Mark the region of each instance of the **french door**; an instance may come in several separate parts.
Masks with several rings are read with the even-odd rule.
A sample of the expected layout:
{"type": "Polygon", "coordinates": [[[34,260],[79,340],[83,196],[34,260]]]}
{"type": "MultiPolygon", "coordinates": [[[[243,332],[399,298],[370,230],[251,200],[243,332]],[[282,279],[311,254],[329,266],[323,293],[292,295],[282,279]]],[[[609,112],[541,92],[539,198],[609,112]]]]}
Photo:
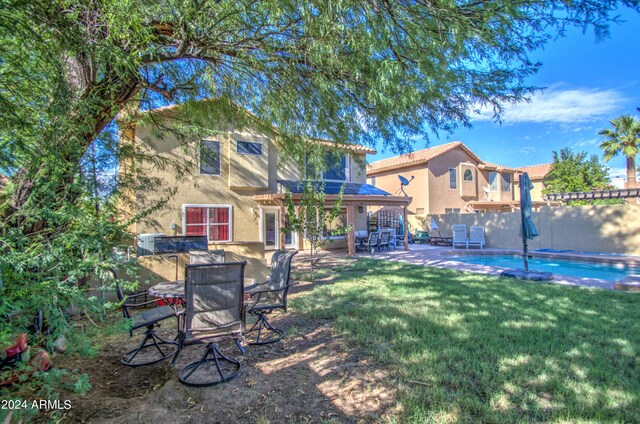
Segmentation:
{"type": "MultiPolygon", "coordinates": [[[[263,234],[262,235],[265,246],[265,250],[276,250],[280,249],[280,236],[281,232],[280,227],[280,209],[277,207],[262,207],[262,214],[263,218],[262,227],[263,234]]],[[[287,231],[285,234],[285,248],[297,248],[297,234],[292,231],[287,231]]],[[[285,226],[287,221],[285,216],[285,226]]]]}

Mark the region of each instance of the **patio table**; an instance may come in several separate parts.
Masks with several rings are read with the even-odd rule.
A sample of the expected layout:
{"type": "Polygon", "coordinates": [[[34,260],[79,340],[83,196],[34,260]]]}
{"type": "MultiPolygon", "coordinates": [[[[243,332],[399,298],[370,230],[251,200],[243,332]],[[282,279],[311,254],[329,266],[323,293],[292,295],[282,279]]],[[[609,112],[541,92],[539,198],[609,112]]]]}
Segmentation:
{"type": "MultiPolygon", "coordinates": [[[[170,303],[178,299],[183,300],[185,296],[185,284],[184,280],[177,280],[173,281],[162,282],[153,286],[148,289],[148,295],[166,300],[170,303]]],[[[252,278],[244,278],[244,286],[247,287],[256,283],[256,280],[252,278]]]]}

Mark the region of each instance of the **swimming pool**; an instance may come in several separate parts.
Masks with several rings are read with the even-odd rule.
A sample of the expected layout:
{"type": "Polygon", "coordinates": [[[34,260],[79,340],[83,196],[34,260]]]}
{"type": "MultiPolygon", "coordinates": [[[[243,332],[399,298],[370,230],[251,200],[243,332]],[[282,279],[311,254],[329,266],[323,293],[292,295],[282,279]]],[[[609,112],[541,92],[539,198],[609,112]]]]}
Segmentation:
{"type": "MultiPolygon", "coordinates": [[[[553,258],[529,258],[529,269],[533,271],[540,271],[569,276],[585,278],[593,278],[611,281],[616,281],[631,275],[640,275],[640,268],[632,267],[628,267],[622,264],[603,264],[583,262],[553,258]]],[[[456,255],[449,258],[458,262],[507,268],[523,268],[523,260],[521,256],[503,255],[456,255]]]]}

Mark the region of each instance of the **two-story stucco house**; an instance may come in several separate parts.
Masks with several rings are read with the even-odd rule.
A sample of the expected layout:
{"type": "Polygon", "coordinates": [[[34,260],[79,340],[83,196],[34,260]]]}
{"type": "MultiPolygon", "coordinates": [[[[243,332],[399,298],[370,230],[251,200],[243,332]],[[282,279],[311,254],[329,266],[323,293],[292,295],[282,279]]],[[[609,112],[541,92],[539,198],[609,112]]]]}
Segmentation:
{"type": "Polygon", "coordinates": [[[402,190],[413,199],[409,209],[416,214],[411,218],[414,224],[421,228],[428,215],[450,213],[461,213],[499,211],[512,211],[516,204],[514,194],[514,174],[516,170],[482,160],[461,142],[458,141],[370,163],[367,167],[368,182],[376,187],[391,193],[398,193],[400,189],[399,175],[411,181],[402,190]]]}
{"type": "MultiPolygon", "coordinates": [[[[294,202],[299,202],[303,179],[294,165],[280,162],[277,146],[273,138],[251,126],[234,122],[218,125],[199,140],[184,145],[169,131],[159,132],[157,126],[170,127],[180,106],[172,106],[147,112],[155,117],[144,124],[121,126],[121,144],[130,143],[140,152],[156,157],[187,162],[191,174],[178,178],[171,166],[165,169],[142,164],[145,174],[160,179],[162,189],[173,189],[175,193],[168,202],[151,214],[152,222],[142,222],[135,225],[134,234],[162,233],[170,236],[177,235],[207,236],[209,249],[222,249],[240,259],[249,257],[263,260],[269,252],[279,249],[305,249],[307,244],[301,234],[280,230],[287,227],[285,195],[287,189],[291,191],[294,202]]],[[[342,202],[342,215],[327,226],[325,247],[329,248],[349,246],[349,253],[355,253],[354,231],[367,229],[367,206],[374,205],[406,206],[410,200],[403,196],[396,196],[366,184],[365,155],[376,153],[373,149],[353,144],[343,149],[346,153],[333,156],[327,169],[315,179],[325,181],[326,206],[332,206],[337,199],[341,186],[345,186],[342,202]],[[349,226],[351,230],[347,237],[332,237],[333,226],[349,226]]],[[[150,206],[162,196],[159,192],[136,192],[135,203],[138,209],[150,206]]],[[[314,141],[329,144],[328,141],[314,141]]],[[[122,164],[121,169],[129,165],[122,164]]]]}

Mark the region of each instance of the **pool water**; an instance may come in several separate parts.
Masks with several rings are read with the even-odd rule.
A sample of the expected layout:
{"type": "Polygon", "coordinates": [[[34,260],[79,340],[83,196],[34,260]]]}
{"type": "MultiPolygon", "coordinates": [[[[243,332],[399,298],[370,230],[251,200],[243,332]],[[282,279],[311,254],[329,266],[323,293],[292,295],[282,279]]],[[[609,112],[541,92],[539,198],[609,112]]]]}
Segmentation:
{"type": "MultiPolygon", "coordinates": [[[[616,281],[631,275],[640,275],[640,268],[628,267],[622,264],[601,264],[573,261],[560,259],[534,258],[529,258],[529,269],[533,271],[540,271],[563,275],[585,278],[593,278],[611,281],[616,281]]],[[[482,265],[510,268],[517,268],[522,269],[524,265],[523,260],[521,256],[502,255],[461,255],[457,256],[452,256],[451,259],[459,262],[482,265]]]]}

